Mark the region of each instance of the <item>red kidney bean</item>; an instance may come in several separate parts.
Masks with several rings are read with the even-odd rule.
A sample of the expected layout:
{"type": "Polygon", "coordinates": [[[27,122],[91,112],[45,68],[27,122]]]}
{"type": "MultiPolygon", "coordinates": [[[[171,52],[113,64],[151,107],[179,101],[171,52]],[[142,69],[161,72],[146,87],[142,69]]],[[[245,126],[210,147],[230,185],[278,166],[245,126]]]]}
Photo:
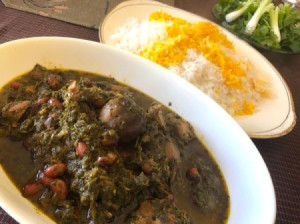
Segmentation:
{"type": "Polygon", "coordinates": [[[23,86],[23,84],[19,82],[15,81],[11,81],[13,82],[10,82],[9,86],[11,86],[9,87],[15,90],[19,90],[18,89],[23,86]]]}
{"type": "Polygon", "coordinates": [[[167,196],[167,199],[171,201],[174,201],[175,198],[173,194],[169,193],[167,196]]]}
{"type": "Polygon", "coordinates": [[[147,175],[150,175],[152,171],[152,168],[150,164],[148,163],[144,163],[142,167],[143,172],[147,175]]]}
{"type": "Polygon", "coordinates": [[[97,158],[97,163],[102,166],[111,166],[116,161],[117,157],[118,156],[114,153],[110,152],[105,156],[101,156],[97,158]]]}
{"type": "Polygon", "coordinates": [[[50,98],[48,101],[49,105],[51,105],[57,108],[61,109],[63,106],[62,104],[58,99],[54,98],[50,98]]]}
{"type": "Polygon", "coordinates": [[[46,186],[50,186],[50,184],[56,179],[49,177],[47,177],[44,173],[44,172],[39,171],[37,175],[37,182],[38,182],[46,186]]]}
{"type": "Polygon", "coordinates": [[[38,105],[42,105],[42,104],[47,102],[49,99],[47,96],[42,96],[37,99],[37,103],[38,105]]]}
{"type": "Polygon", "coordinates": [[[23,195],[26,197],[32,196],[34,195],[43,189],[42,185],[36,182],[32,182],[34,183],[30,183],[24,186],[23,189],[23,195]]]}
{"type": "Polygon", "coordinates": [[[48,177],[54,178],[58,177],[63,174],[66,170],[67,169],[67,165],[64,163],[58,163],[47,167],[44,171],[44,174],[48,177]]]}
{"type": "Polygon", "coordinates": [[[193,167],[194,168],[190,168],[187,172],[187,177],[192,180],[200,180],[201,177],[199,172],[197,168],[193,167]]]}
{"type": "Polygon", "coordinates": [[[50,184],[50,188],[53,193],[54,193],[55,197],[56,197],[60,200],[65,200],[67,196],[68,192],[66,183],[63,180],[59,179],[55,179],[55,181],[54,181],[50,184]]]}
{"type": "Polygon", "coordinates": [[[83,142],[79,142],[76,148],[76,153],[79,157],[83,157],[86,152],[87,152],[89,148],[87,144],[83,142]]]}
{"type": "Polygon", "coordinates": [[[104,156],[100,157],[97,158],[97,163],[102,166],[108,166],[112,165],[111,161],[108,157],[104,156]]]}

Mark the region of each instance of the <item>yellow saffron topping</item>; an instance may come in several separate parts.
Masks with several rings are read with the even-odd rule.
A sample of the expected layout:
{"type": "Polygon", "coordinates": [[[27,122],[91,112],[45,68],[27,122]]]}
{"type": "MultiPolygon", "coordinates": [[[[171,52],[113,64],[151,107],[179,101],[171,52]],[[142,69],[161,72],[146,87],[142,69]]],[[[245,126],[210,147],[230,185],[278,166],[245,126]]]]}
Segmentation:
{"type": "Polygon", "coordinates": [[[234,114],[237,115],[250,115],[254,113],[255,109],[255,107],[253,103],[251,102],[249,102],[245,100],[243,104],[243,107],[241,111],[237,111],[237,109],[234,114]]]}
{"type": "Polygon", "coordinates": [[[205,22],[191,23],[179,18],[174,17],[161,11],[152,13],[149,17],[149,20],[168,23],[166,27],[167,37],[167,41],[163,38],[159,38],[148,45],[140,54],[142,56],[165,67],[181,63],[186,59],[188,49],[193,49],[200,53],[208,60],[220,68],[220,70],[224,78],[226,85],[232,88],[243,89],[242,83],[240,78],[245,75],[245,71],[243,68],[243,63],[235,60],[226,54],[223,48],[227,49],[234,50],[233,44],[227,38],[225,34],[221,32],[217,26],[209,22],[205,22]]]}

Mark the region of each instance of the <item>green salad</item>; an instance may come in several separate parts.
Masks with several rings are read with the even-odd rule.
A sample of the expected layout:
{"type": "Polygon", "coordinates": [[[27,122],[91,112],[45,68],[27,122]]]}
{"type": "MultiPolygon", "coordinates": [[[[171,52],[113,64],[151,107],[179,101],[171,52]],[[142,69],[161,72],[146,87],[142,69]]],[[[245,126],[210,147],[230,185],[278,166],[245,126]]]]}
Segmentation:
{"type": "Polygon", "coordinates": [[[229,30],[253,43],[262,47],[283,52],[300,53],[300,15],[296,8],[287,3],[283,3],[276,5],[270,0],[219,0],[217,4],[213,7],[213,12],[217,19],[221,21],[223,26],[229,30]]]}

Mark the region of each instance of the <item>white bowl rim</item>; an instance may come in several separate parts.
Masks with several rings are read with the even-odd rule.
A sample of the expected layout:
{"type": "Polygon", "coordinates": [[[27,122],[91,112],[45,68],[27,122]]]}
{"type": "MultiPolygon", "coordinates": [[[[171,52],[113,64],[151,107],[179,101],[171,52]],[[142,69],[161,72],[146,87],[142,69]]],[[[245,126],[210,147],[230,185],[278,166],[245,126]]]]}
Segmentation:
{"type": "MultiPolygon", "coordinates": [[[[263,200],[259,201],[262,204],[256,205],[264,211],[259,213],[260,217],[248,217],[263,223],[274,223],[276,216],[276,201],[274,188],[271,177],[265,164],[260,154],[255,146],[248,136],[234,120],[231,116],[226,113],[221,107],[192,85],[181,78],[176,76],[172,76],[172,84],[179,84],[185,92],[181,94],[187,94],[193,98],[201,100],[198,102],[206,103],[210,107],[212,114],[217,113],[216,121],[222,121],[225,127],[218,127],[222,131],[226,131],[226,127],[230,129],[231,133],[224,132],[223,135],[234,140],[231,146],[243,146],[243,149],[233,152],[232,156],[236,157],[241,156],[246,159],[246,171],[251,167],[250,171],[252,175],[262,185],[256,186],[252,185],[249,183],[256,193],[258,190],[259,195],[263,200]],[[236,135],[233,138],[232,134],[236,135]]],[[[164,74],[172,73],[170,71],[138,56],[129,53],[104,44],[100,44],[96,42],[73,38],[59,37],[36,37],[32,38],[21,39],[5,43],[0,45],[0,53],[8,48],[19,49],[19,47],[30,46],[33,50],[39,52],[43,50],[39,49],[35,49],[36,46],[47,46],[50,52],[52,45],[66,46],[68,48],[82,45],[82,50],[88,48],[88,50],[102,51],[113,55],[113,57],[119,55],[128,62],[135,66],[145,67],[150,68],[157,72],[164,74]]],[[[11,200],[5,195],[7,192],[7,188],[3,188],[2,184],[0,184],[0,205],[19,222],[26,223],[26,219],[31,218],[26,214],[22,213],[18,207],[17,202],[12,206],[11,200]]],[[[204,136],[197,136],[207,144],[211,144],[211,147],[218,147],[222,143],[215,141],[211,141],[204,136]]],[[[251,198],[261,199],[250,194],[248,195],[239,195],[251,201],[251,198]]],[[[238,172],[243,170],[244,164],[237,163],[237,169],[242,168],[241,170],[235,170],[238,172]]],[[[2,60],[5,57],[0,55],[0,71],[1,73],[2,60]]],[[[237,220],[231,220],[231,214],[229,218],[229,223],[238,223],[237,220]]],[[[222,155],[230,152],[221,152],[222,155]]],[[[236,162],[234,159],[227,162],[236,162]]],[[[161,102],[167,106],[167,102],[161,102]]],[[[231,210],[233,205],[231,203],[231,210]]]]}

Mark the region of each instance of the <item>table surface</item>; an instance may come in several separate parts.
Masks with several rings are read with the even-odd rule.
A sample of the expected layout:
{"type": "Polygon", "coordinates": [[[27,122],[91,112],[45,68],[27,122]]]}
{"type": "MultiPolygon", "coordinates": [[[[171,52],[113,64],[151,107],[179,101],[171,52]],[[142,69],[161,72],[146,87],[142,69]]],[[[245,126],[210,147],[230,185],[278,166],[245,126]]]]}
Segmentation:
{"type": "MultiPolygon", "coordinates": [[[[297,123],[295,127],[288,135],[282,137],[271,139],[252,139],[262,156],[270,172],[275,187],[277,206],[277,210],[276,223],[281,223],[300,224],[300,127],[297,123]]],[[[99,42],[98,31],[93,29],[87,28],[56,20],[12,9],[6,8],[0,0],[0,44],[17,39],[38,36],[58,36],[78,38],[99,42]]],[[[275,67],[282,75],[289,86],[293,97],[297,116],[300,116],[300,91],[296,89],[300,88],[300,55],[286,55],[259,50],[275,67]]],[[[213,20],[211,13],[211,9],[217,0],[175,0],[175,6],[207,18],[213,20]]],[[[0,224],[7,223],[18,223],[0,208],[0,224]]]]}

